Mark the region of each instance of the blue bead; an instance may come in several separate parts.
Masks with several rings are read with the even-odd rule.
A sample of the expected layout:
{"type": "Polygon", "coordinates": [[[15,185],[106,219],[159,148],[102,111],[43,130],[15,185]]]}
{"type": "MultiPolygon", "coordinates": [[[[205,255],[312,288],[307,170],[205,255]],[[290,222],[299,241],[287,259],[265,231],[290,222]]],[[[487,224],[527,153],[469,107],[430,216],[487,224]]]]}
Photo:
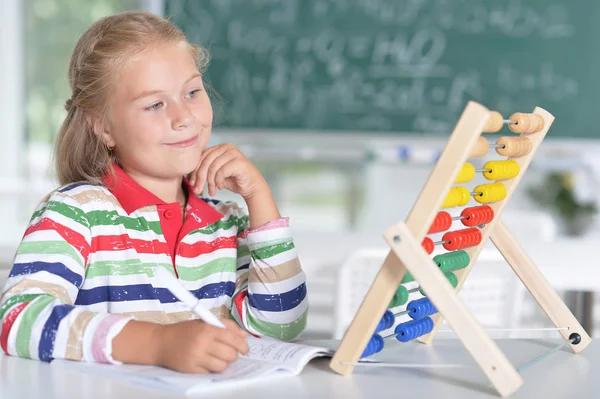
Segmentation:
{"type": "Polygon", "coordinates": [[[395,317],[392,311],[388,310],[387,310],[377,326],[375,332],[379,332],[388,329],[392,327],[395,321],[395,317]]]}
{"type": "Polygon", "coordinates": [[[409,310],[409,316],[413,319],[417,320],[437,313],[437,309],[435,307],[427,297],[411,301],[407,306],[407,310],[409,310]]]}
{"type": "Polygon", "coordinates": [[[384,345],[384,341],[382,337],[378,334],[374,334],[369,341],[363,352],[361,356],[361,358],[367,357],[379,352],[383,349],[384,345]]]}
{"type": "Polygon", "coordinates": [[[413,320],[397,325],[395,329],[396,339],[401,342],[407,342],[412,340],[418,337],[426,334],[432,331],[434,325],[433,321],[430,317],[426,317],[418,320],[413,320]]]}

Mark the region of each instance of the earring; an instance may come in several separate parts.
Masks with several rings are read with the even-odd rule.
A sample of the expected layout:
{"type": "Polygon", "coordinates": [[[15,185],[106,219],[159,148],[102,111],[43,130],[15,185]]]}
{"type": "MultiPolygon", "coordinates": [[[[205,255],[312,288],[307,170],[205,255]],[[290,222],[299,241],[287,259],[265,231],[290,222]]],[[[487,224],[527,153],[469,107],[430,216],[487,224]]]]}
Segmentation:
{"type": "Polygon", "coordinates": [[[110,144],[106,143],[105,144],[105,145],[109,154],[112,154],[114,147],[114,146],[112,147],[108,145],[110,144]]]}

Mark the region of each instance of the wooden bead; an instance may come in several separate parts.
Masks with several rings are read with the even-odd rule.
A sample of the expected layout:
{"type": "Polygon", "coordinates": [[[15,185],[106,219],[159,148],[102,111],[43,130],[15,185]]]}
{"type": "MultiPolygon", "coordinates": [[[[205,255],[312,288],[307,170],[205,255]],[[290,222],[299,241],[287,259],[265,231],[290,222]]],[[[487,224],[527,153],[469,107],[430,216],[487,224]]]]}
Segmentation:
{"type": "Polygon", "coordinates": [[[495,133],[499,131],[503,126],[504,121],[502,116],[499,112],[495,111],[491,111],[491,114],[489,119],[486,125],[483,130],[483,133],[495,133]]]}
{"type": "Polygon", "coordinates": [[[471,152],[469,156],[469,157],[476,158],[482,157],[487,154],[489,147],[488,140],[483,137],[479,137],[477,142],[474,148],[471,152]]]}
{"type": "Polygon", "coordinates": [[[542,130],[544,125],[543,118],[539,115],[535,114],[515,113],[508,118],[516,123],[509,124],[509,129],[515,133],[522,133],[527,134],[536,133],[542,130]]]}
{"type": "Polygon", "coordinates": [[[496,148],[496,151],[500,156],[517,157],[528,155],[532,149],[532,144],[530,140],[526,137],[501,137],[495,143],[500,146],[496,148]]]}

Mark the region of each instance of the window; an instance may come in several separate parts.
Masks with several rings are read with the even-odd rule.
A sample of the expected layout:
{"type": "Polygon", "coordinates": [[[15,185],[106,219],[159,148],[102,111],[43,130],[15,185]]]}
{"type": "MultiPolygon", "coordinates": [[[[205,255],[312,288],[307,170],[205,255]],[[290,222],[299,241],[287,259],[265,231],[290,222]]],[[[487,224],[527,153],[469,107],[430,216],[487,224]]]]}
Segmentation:
{"type": "Polygon", "coordinates": [[[92,22],[103,16],[126,10],[140,9],[160,13],[162,9],[162,0],[2,0],[2,12],[0,16],[0,88],[0,131],[2,135],[2,145],[0,149],[0,206],[4,214],[0,231],[0,263],[9,255],[1,247],[8,245],[10,249],[18,242],[33,209],[44,195],[55,187],[51,164],[51,154],[54,138],[65,115],[64,105],[70,94],[67,78],[67,69],[73,47],[81,34],[92,22]]]}

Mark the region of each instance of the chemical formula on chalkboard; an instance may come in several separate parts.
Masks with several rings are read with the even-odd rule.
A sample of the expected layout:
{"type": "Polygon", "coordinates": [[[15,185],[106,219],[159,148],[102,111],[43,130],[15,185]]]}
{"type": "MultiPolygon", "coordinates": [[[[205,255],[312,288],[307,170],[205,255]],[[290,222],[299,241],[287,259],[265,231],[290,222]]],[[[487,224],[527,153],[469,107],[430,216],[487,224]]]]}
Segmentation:
{"type": "Polygon", "coordinates": [[[204,76],[222,101],[216,101],[217,127],[293,130],[374,132],[446,135],[451,131],[458,115],[468,100],[480,101],[505,114],[540,106],[555,110],[556,122],[552,133],[557,136],[600,137],[595,129],[599,113],[595,111],[596,94],[600,88],[600,52],[594,42],[599,33],[600,2],[575,2],[564,0],[511,0],[494,2],[470,0],[250,0],[165,1],[165,13],[181,28],[191,41],[208,49],[212,59],[204,76]]]}

